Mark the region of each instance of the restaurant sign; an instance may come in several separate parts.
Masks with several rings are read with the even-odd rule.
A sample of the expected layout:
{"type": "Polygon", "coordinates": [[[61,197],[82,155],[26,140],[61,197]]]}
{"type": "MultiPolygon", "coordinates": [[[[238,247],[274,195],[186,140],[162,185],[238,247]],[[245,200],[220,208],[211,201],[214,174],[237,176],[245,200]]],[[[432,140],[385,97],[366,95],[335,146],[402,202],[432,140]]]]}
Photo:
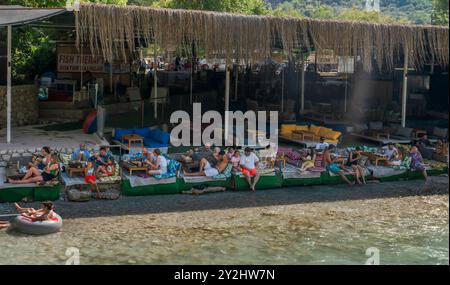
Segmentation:
{"type": "MultiPolygon", "coordinates": [[[[105,62],[101,56],[94,57],[94,56],[86,54],[87,55],[73,54],[58,54],[58,72],[74,72],[89,71],[93,73],[110,73],[110,64],[105,62]]],[[[130,65],[122,62],[113,63],[113,74],[124,73],[130,73],[130,65]]]]}

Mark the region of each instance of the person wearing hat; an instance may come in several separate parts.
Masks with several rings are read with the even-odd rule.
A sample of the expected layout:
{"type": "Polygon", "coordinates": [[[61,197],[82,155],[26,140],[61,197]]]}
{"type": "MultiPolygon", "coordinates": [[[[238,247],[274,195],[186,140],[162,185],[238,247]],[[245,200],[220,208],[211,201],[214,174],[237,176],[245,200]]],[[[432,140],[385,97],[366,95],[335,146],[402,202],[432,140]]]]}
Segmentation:
{"type": "Polygon", "coordinates": [[[320,137],[320,141],[317,145],[316,143],[316,150],[324,150],[328,148],[329,146],[329,145],[326,141],[325,143],[325,139],[324,137],[320,137]]]}
{"type": "Polygon", "coordinates": [[[253,153],[251,148],[247,147],[246,147],[244,151],[244,155],[240,157],[240,163],[242,171],[242,174],[245,176],[246,180],[250,186],[250,191],[255,191],[255,189],[256,185],[260,178],[260,174],[257,170],[257,169],[259,162],[259,158],[253,153]],[[253,178],[253,183],[252,180],[252,176],[253,178]]]}

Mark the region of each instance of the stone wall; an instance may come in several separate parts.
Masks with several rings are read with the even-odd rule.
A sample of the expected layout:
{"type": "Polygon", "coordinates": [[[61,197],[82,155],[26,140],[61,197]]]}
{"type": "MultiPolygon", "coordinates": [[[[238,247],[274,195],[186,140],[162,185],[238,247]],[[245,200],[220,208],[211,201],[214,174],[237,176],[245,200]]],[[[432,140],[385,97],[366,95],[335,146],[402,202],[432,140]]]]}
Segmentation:
{"type": "MultiPolygon", "coordinates": [[[[18,149],[10,150],[1,150],[0,148],[0,167],[5,167],[9,163],[12,158],[14,158],[14,161],[21,160],[26,160],[24,161],[31,160],[32,154],[40,154],[42,149],[40,148],[29,148],[25,149],[17,148],[18,149]]],[[[52,148],[51,150],[58,153],[65,154],[71,154],[76,150],[73,148],[52,148]]]]}
{"type": "MultiPolygon", "coordinates": [[[[36,124],[38,120],[39,113],[38,90],[35,85],[20,85],[18,86],[12,86],[12,111],[11,115],[12,119],[12,126],[21,126],[25,125],[36,124]]],[[[0,86],[0,128],[6,128],[6,112],[7,106],[6,97],[6,86],[0,86]]]]}

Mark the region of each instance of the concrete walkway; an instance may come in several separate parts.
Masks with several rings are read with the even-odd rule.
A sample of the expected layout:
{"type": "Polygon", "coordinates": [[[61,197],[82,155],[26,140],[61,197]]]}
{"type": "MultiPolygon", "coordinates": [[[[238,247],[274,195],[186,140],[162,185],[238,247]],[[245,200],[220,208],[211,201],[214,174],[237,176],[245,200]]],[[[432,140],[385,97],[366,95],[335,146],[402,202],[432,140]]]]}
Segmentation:
{"type": "Polygon", "coordinates": [[[51,148],[72,148],[77,147],[81,142],[91,146],[108,145],[108,141],[99,139],[97,136],[90,134],[85,134],[82,130],[66,131],[62,132],[58,131],[46,131],[36,128],[37,126],[27,126],[23,127],[12,127],[12,137],[10,145],[6,143],[6,129],[0,129],[0,150],[7,150],[30,149],[44,146],[48,146],[51,148]]]}

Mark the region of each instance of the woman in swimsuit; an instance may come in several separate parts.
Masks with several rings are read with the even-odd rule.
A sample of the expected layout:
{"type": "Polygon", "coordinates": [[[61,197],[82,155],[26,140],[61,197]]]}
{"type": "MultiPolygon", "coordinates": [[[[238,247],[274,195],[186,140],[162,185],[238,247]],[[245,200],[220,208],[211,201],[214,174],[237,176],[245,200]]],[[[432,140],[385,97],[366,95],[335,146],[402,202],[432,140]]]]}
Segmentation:
{"type": "Polygon", "coordinates": [[[48,201],[49,202],[43,202],[42,204],[42,208],[36,210],[33,208],[21,208],[16,202],[15,205],[16,209],[18,213],[19,213],[23,216],[28,218],[32,220],[32,221],[43,220],[53,219],[54,217],[54,206],[52,202],[48,201]]]}

